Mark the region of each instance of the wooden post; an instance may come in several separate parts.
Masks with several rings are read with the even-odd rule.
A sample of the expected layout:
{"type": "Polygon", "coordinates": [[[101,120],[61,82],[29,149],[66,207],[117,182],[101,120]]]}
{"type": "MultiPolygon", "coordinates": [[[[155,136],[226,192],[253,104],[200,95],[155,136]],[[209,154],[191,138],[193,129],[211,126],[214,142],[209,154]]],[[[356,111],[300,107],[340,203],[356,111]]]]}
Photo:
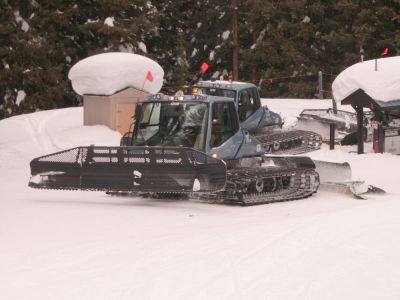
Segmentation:
{"type": "Polygon", "coordinates": [[[319,99],[323,99],[323,84],[322,71],[319,71],[318,74],[318,85],[319,95],[319,99]]]}
{"type": "Polygon", "coordinates": [[[236,0],[231,0],[232,18],[232,60],[233,80],[237,80],[239,79],[238,66],[238,22],[237,15],[238,9],[236,0]]]}
{"type": "Polygon", "coordinates": [[[378,128],[378,137],[379,153],[384,153],[385,149],[385,132],[382,123],[379,123],[378,128]]]}
{"type": "Polygon", "coordinates": [[[329,139],[330,150],[334,150],[335,146],[335,123],[331,123],[329,124],[330,126],[330,141],[329,139]]]}
{"type": "Polygon", "coordinates": [[[363,154],[364,152],[364,130],[363,121],[364,119],[363,108],[362,106],[358,106],[356,107],[357,117],[357,140],[358,150],[358,154],[363,154]]]}

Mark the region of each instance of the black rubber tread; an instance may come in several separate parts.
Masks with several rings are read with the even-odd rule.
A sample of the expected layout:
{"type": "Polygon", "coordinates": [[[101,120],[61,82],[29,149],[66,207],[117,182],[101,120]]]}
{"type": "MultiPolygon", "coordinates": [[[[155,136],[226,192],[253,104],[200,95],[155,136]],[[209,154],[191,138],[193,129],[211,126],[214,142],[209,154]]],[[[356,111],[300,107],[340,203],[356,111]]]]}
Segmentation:
{"type": "Polygon", "coordinates": [[[267,132],[259,133],[254,135],[263,145],[265,148],[267,153],[282,154],[300,154],[320,149],[322,142],[322,136],[316,133],[310,131],[300,130],[290,130],[292,131],[280,132],[276,133],[272,132],[267,132]]]}
{"type": "MultiPolygon", "coordinates": [[[[247,206],[254,205],[297,200],[307,198],[317,191],[319,184],[318,174],[314,169],[298,170],[293,170],[290,172],[280,172],[273,174],[260,172],[260,170],[248,168],[249,169],[242,168],[240,169],[228,171],[228,183],[224,191],[209,193],[149,193],[118,191],[108,191],[106,194],[120,196],[135,196],[159,199],[164,199],[179,198],[183,199],[190,198],[196,198],[202,202],[231,204],[247,206]],[[246,193],[237,188],[239,184],[255,182],[260,177],[267,179],[270,178],[278,178],[284,176],[290,176],[293,183],[290,188],[276,190],[272,192],[254,193],[246,193]]],[[[51,189],[62,190],[77,191],[83,189],[72,188],[53,188],[51,189]]],[[[104,191],[101,189],[84,189],[86,191],[104,191]]],[[[43,187],[32,186],[30,187],[43,189],[43,187]]]]}
{"type": "Polygon", "coordinates": [[[201,194],[200,199],[212,202],[219,202],[244,205],[251,205],[296,200],[306,198],[310,196],[317,191],[319,184],[319,177],[317,172],[313,169],[283,169],[272,171],[267,168],[241,168],[228,171],[227,176],[227,185],[224,191],[213,193],[207,193],[201,194]],[[276,191],[256,193],[249,191],[245,191],[242,187],[247,184],[247,186],[255,183],[257,179],[272,179],[278,182],[283,177],[290,177],[290,186],[283,189],[281,184],[276,191]]]}

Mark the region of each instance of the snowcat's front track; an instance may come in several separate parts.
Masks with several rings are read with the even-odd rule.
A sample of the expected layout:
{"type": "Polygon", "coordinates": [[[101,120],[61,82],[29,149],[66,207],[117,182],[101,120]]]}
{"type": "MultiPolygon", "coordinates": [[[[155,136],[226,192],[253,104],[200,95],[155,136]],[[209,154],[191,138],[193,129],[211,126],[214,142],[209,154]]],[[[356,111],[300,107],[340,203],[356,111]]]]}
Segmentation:
{"type": "Polygon", "coordinates": [[[298,130],[290,130],[292,131],[272,132],[268,132],[255,133],[254,136],[262,143],[265,148],[267,153],[280,154],[300,154],[320,149],[322,142],[322,137],[318,134],[310,131],[298,130]]]}
{"type": "Polygon", "coordinates": [[[36,158],[31,161],[31,178],[28,186],[35,188],[54,189],[85,190],[123,191],[130,191],[172,193],[189,193],[195,191],[204,192],[220,190],[224,188],[226,179],[226,167],[224,162],[193,149],[181,147],[111,147],[91,146],[89,147],[79,147],[36,158]]]}
{"type": "Polygon", "coordinates": [[[201,199],[213,202],[219,202],[246,205],[250,205],[295,200],[309,197],[316,192],[319,186],[319,178],[318,174],[315,170],[315,166],[310,158],[306,157],[270,157],[261,167],[255,168],[242,167],[233,169],[227,171],[227,184],[224,191],[212,193],[202,194],[201,199]]]}

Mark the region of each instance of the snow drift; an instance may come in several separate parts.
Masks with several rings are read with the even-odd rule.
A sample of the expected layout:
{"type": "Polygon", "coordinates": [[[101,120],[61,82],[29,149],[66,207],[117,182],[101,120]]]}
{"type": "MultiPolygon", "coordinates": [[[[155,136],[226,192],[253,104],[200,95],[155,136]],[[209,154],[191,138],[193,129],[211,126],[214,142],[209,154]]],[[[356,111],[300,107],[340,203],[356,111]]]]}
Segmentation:
{"type": "Polygon", "coordinates": [[[126,88],[131,87],[150,93],[156,93],[160,91],[163,83],[164,72],[161,66],[155,61],[140,55],[129,53],[104,53],[89,57],[78,62],[72,67],[68,75],[69,78],[72,82],[72,86],[75,92],[81,95],[87,94],[98,95],[111,95],[126,88]]]}
{"type": "MultiPolygon", "coordinates": [[[[121,136],[118,132],[114,131],[103,125],[89,126],[83,126],[83,107],[76,107],[74,108],[68,108],[44,111],[16,116],[6,119],[0,121],[0,152],[3,150],[20,158],[25,157],[30,160],[35,156],[43,155],[79,146],[88,146],[92,144],[118,146],[121,136]]],[[[7,161],[3,161],[3,166],[7,161]]]]}
{"type": "Polygon", "coordinates": [[[333,96],[336,101],[339,102],[360,88],[373,99],[376,100],[385,102],[400,99],[400,56],[396,56],[374,60],[370,60],[358,63],[351,66],[343,71],[337,76],[332,85],[333,96]]]}
{"type": "MultiPolygon", "coordinates": [[[[338,147],[332,152],[327,145],[309,155],[314,159],[350,162],[354,175],[388,191],[387,195],[366,200],[357,200],[345,195],[321,191],[304,200],[246,207],[207,204],[191,200],[162,200],[134,197],[117,197],[98,192],[35,190],[28,188],[30,158],[79,145],[118,145],[120,135],[103,126],[82,126],[82,108],[68,108],[18,116],[0,121],[0,299],[101,299],[268,299],[272,300],[325,299],[400,299],[400,255],[399,188],[396,166],[400,164],[400,157],[386,153],[357,155],[349,152],[353,146],[338,147]]],[[[262,101],[274,111],[280,111],[286,120],[293,120],[303,108],[328,108],[331,104],[330,100],[271,99],[262,101]]]]}

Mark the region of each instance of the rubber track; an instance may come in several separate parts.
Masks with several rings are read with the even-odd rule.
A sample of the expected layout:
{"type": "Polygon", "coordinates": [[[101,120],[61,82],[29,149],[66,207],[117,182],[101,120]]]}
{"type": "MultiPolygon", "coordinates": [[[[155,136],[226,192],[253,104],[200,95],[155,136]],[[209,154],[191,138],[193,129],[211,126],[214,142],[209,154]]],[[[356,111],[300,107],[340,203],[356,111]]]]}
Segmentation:
{"type": "MultiPolygon", "coordinates": [[[[186,195],[204,202],[213,203],[238,204],[247,206],[252,205],[296,200],[306,198],[310,196],[317,191],[319,184],[319,180],[318,173],[313,169],[290,169],[273,171],[268,168],[240,168],[227,171],[227,185],[224,191],[208,193],[148,193],[138,192],[134,191],[130,192],[108,191],[107,194],[114,195],[138,196],[162,199],[164,194],[168,199],[173,195],[180,197],[186,195]],[[268,192],[256,193],[242,190],[244,186],[250,187],[258,179],[266,179],[275,178],[275,182],[279,182],[279,178],[286,177],[291,177],[291,183],[289,187],[282,189],[282,185],[278,184],[279,188],[272,192],[268,192]]],[[[60,188],[50,188],[56,190],[83,191],[104,191],[104,189],[60,188]]],[[[38,187],[33,184],[32,188],[41,189],[47,189],[44,187],[38,187]]]]}
{"type": "Polygon", "coordinates": [[[228,183],[224,191],[213,193],[202,194],[200,198],[211,202],[219,202],[246,205],[262,204],[276,202],[288,201],[306,198],[310,196],[317,191],[319,184],[319,180],[318,173],[313,169],[304,169],[280,170],[273,172],[264,168],[257,169],[249,168],[242,168],[228,171],[227,176],[228,183]],[[282,184],[277,190],[270,192],[266,192],[256,193],[243,190],[242,186],[254,184],[257,179],[267,179],[274,178],[275,182],[279,182],[279,178],[284,177],[288,175],[291,179],[290,187],[282,188],[282,184]]]}
{"type": "Polygon", "coordinates": [[[310,131],[298,130],[293,130],[291,131],[275,133],[263,133],[254,135],[263,145],[267,152],[277,154],[299,154],[317,150],[320,149],[322,142],[322,137],[318,134],[310,131]],[[278,143],[279,147],[275,147],[278,143]]]}

